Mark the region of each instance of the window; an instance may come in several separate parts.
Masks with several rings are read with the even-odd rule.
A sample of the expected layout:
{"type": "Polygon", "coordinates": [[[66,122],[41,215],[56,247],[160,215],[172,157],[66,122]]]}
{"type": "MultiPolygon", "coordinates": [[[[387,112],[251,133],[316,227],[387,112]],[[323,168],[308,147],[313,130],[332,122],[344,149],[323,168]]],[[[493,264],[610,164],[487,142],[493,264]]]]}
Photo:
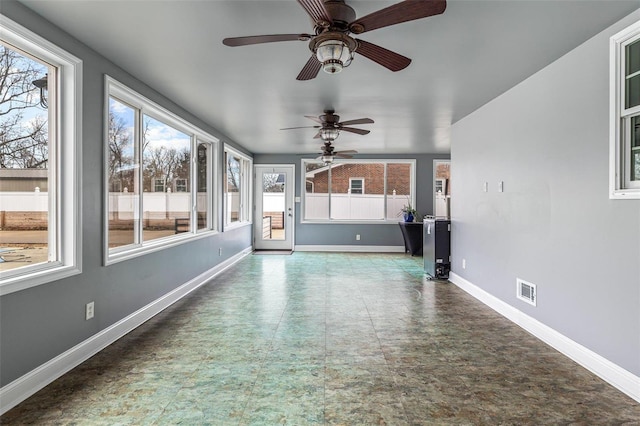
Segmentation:
{"type": "Polygon", "coordinates": [[[252,160],[247,156],[239,152],[228,146],[225,146],[224,154],[225,156],[225,207],[224,211],[225,227],[229,228],[237,224],[244,224],[251,223],[251,202],[252,160]]]}
{"type": "Polygon", "coordinates": [[[5,294],[80,273],[81,231],[80,175],[81,145],[79,141],[81,124],[81,61],[0,14],[0,67],[1,71],[0,80],[0,212],[3,243],[10,242],[6,245],[0,243],[0,264],[0,294],[5,294]],[[35,240],[27,238],[27,234],[35,235],[35,240]]]}
{"type": "Polygon", "coordinates": [[[640,21],[611,37],[611,122],[610,127],[611,135],[610,198],[640,198],[640,21]]]}
{"type": "Polygon", "coordinates": [[[363,194],[364,192],[364,179],[362,178],[350,178],[349,183],[350,181],[350,185],[349,192],[352,194],[363,194]]]}
{"type": "Polygon", "coordinates": [[[303,204],[303,220],[323,222],[338,221],[396,221],[403,205],[410,202],[415,206],[414,186],[415,176],[415,160],[353,160],[343,161],[337,160],[327,165],[311,160],[303,160],[305,190],[303,204]]]}
{"type": "Polygon", "coordinates": [[[176,178],[175,181],[175,192],[188,192],[187,179],[185,178],[176,178]]]}
{"type": "Polygon", "coordinates": [[[155,192],[165,192],[165,180],[162,178],[152,178],[152,191],[155,192]]]}
{"type": "Polygon", "coordinates": [[[106,76],[107,103],[106,110],[108,126],[106,133],[106,146],[108,162],[106,181],[107,193],[107,236],[106,263],[122,260],[189,240],[201,232],[214,230],[214,175],[215,139],[183,120],[110,78],[106,76]],[[193,188],[188,182],[198,182],[197,188],[193,188]],[[112,191],[120,186],[121,191],[112,191]]]}

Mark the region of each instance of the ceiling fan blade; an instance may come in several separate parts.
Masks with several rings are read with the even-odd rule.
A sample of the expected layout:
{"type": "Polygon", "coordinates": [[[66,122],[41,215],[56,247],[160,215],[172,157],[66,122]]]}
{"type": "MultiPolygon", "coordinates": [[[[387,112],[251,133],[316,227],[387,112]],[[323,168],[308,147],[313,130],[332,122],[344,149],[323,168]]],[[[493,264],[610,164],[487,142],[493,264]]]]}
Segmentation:
{"type": "Polygon", "coordinates": [[[307,34],[275,34],[273,35],[263,35],[239,37],[227,38],[223,39],[223,44],[227,46],[234,47],[258,44],[265,43],[287,41],[304,41],[309,40],[314,36],[307,34]]]}
{"type": "Polygon", "coordinates": [[[321,23],[323,22],[329,24],[333,21],[331,18],[324,5],[324,0],[297,0],[299,4],[303,7],[315,23],[321,23]]]}
{"type": "Polygon", "coordinates": [[[312,120],[320,124],[322,124],[322,122],[319,118],[315,116],[311,116],[305,115],[304,117],[312,120]]]}
{"type": "Polygon", "coordinates": [[[319,132],[312,138],[317,139],[321,137],[321,133],[319,132]]]}
{"type": "Polygon", "coordinates": [[[364,16],[349,24],[349,28],[351,32],[358,34],[388,26],[441,14],[445,11],[447,5],[445,0],[406,0],[396,4],[364,16]]]}
{"type": "Polygon", "coordinates": [[[356,154],[359,152],[355,150],[342,150],[344,151],[340,151],[334,152],[334,155],[351,155],[356,154]]]}
{"type": "Polygon", "coordinates": [[[279,130],[284,130],[301,129],[316,128],[320,128],[320,126],[303,126],[299,127],[294,127],[286,128],[282,128],[279,130]]]}
{"type": "Polygon", "coordinates": [[[370,132],[370,130],[359,129],[350,127],[341,127],[340,130],[358,134],[363,135],[369,134],[370,132]]]}
{"type": "Polygon", "coordinates": [[[399,71],[407,67],[411,63],[411,59],[389,50],[363,40],[357,40],[358,46],[356,52],[381,65],[394,72],[399,71]]]}
{"type": "Polygon", "coordinates": [[[322,65],[318,60],[315,55],[312,55],[307,62],[296,78],[298,81],[310,80],[316,77],[322,66],[322,65]]]}
{"type": "Polygon", "coordinates": [[[350,120],[339,123],[339,124],[343,126],[345,125],[364,124],[371,124],[375,122],[372,119],[368,118],[362,118],[360,119],[350,120]]]}
{"type": "Polygon", "coordinates": [[[353,156],[349,154],[344,154],[340,152],[336,152],[335,154],[334,152],[334,157],[341,158],[349,159],[354,157],[353,156]]]}

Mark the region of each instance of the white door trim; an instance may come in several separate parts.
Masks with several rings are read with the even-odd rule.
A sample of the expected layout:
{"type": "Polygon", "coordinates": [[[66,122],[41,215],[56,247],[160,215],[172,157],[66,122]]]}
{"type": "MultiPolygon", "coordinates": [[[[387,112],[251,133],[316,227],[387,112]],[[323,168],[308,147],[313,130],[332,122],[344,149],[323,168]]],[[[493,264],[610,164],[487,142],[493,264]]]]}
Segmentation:
{"type": "Polygon", "coordinates": [[[259,250],[294,250],[295,242],[295,205],[294,201],[295,189],[295,164],[254,164],[254,222],[254,226],[253,230],[254,234],[254,249],[259,250]],[[274,172],[283,172],[286,174],[285,187],[285,197],[284,222],[285,240],[262,240],[262,224],[263,200],[262,181],[258,182],[257,179],[262,179],[262,174],[269,171],[274,172]]]}

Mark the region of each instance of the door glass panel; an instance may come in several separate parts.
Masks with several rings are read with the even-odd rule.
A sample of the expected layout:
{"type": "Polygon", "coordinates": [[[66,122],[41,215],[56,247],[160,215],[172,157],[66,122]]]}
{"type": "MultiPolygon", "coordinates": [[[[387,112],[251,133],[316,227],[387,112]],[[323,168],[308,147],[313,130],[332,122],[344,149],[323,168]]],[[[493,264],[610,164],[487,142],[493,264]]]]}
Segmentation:
{"type": "Polygon", "coordinates": [[[270,173],[266,172],[262,174],[262,240],[285,240],[285,217],[286,213],[285,192],[286,177],[284,173],[270,173]]]}

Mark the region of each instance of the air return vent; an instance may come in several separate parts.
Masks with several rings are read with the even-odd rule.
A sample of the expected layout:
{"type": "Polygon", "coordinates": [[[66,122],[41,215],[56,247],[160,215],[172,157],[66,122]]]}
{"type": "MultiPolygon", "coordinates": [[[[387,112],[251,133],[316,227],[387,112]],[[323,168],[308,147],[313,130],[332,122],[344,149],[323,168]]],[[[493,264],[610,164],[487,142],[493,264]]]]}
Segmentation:
{"type": "Polygon", "coordinates": [[[518,277],[517,282],[517,297],[522,300],[536,307],[537,301],[537,294],[536,285],[520,279],[518,277]]]}

